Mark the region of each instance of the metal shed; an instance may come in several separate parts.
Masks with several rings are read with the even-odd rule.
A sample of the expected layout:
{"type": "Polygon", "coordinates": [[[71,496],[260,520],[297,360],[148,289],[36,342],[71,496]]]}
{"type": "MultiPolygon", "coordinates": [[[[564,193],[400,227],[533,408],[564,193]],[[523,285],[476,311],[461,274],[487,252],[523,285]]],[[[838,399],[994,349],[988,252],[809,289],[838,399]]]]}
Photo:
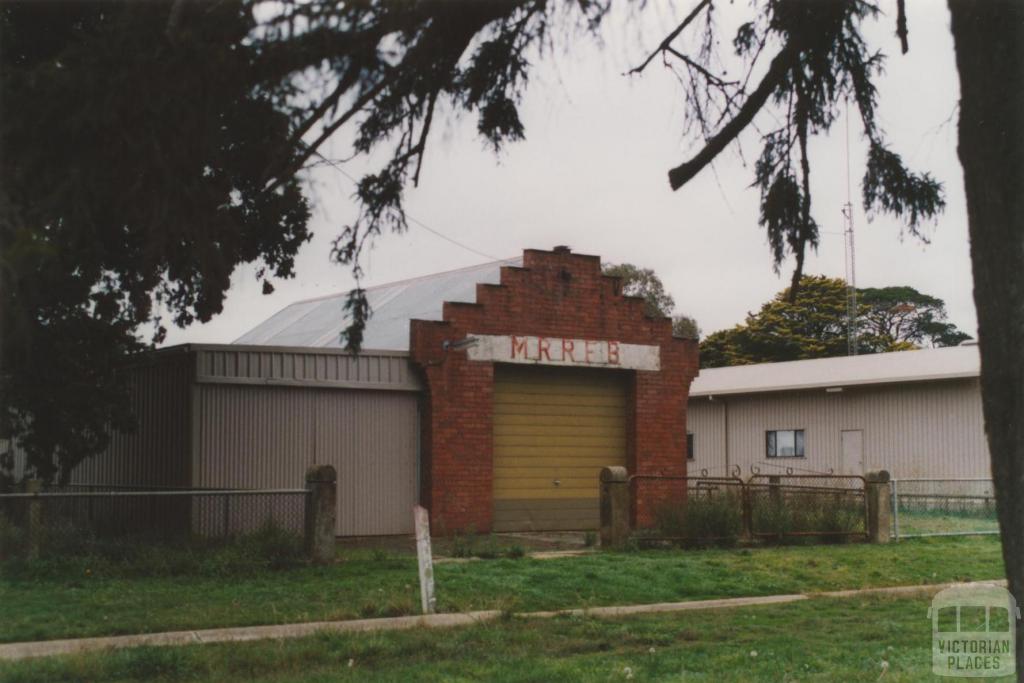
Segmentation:
{"type": "Polygon", "coordinates": [[[956,347],[707,369],[694,381],[689,398],[687,427],[692,445],[691,470],[720,474],[739,467],[745,477],[755,468],[770,474],[786,470],[859,474],[874,469],[887,469],[896,478],[935,477],[990,477],[989,453],[984,433],[979,376],[979,359],[977,346],[956,347]],[[800,452],[769,455],[768,433],[800,431],[800,452]]]}
{"type": "Polygon", "coordinates": [[[338,473],[338,536],[406,534],[412,531],[412,507],[418,501],[419,394],[421,386],[404,352],[367,351],[355,357],[343,350],[233,345],[187,345],[159,350],[131,369],[133,402],[139,418],[135,434],[115,435],[108,451],[81,464],[73,474],[73,482],[133,485],[244,488],[294,488],[304,486],[304,470],[313,463],[334,465],[338,473]]]}

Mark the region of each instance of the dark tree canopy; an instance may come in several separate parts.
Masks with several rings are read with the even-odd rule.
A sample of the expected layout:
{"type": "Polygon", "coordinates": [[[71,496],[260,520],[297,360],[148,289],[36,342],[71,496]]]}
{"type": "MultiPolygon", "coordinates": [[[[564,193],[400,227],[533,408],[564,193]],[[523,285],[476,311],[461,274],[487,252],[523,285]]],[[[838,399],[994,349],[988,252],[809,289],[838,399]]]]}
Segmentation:
{"type": "MultiPolygon", "coordinates": [[[[874,83],[886,59],[881,51],[869,47],[862,34],[864,22],[880,17],[879,4],[863,0],[770,0],[756,5],[750,20],[739,27],[731,42],[733,53],[746,64],[742,73],[722,75],[716,65],[723,63],[718,46],[722,36],[714,29],[714,2],[704,0],[673,30],[650,56],[630,73],[642,73],[657,54],[678,74],[686,95],[688,126],[703,143],[698,154],[668,172],[671,187],[676,190],[693,178],[746,129],[762,111],[773,110],[773,127],[761,133],[761,152],[755,163],[754,183],[761,195],[759,223],[766,231],[776,273],[788,255],[796,257],[790,292],[795,296],[802,274],[806,249],[818,247],[819,231],[811,207],[809,138],[827,133],[838,119],[844,103],[849,99],[859,112],[867,150],[867,167],[862,182],[862,200],[866,212],[886,212],[901,218],[911,233],[923,238],[923,224],[944,209],[943,186],[926,173],[913,173],[890,147],[876,119],[877,91],[874,83]],[[680,47],[689,35],[696,48],[680,47]]],[[[906,52],[906,27],[902,4],[898,3],[898,23],[906,52]]]]}
{"type": "Polygon", "coordinates": [[[219,313],[231,273],[239,263],[260,263],[261,278],[292,276],[294,253],[308,238],[309,209],[298,179],[292,176],[271,192],[265,191],[265,172],[285,151],[293,126],[282,106],[291,88],[280,76],[284,67],[239,46],[257,23],[240,3],[182,3],[176,23],[170,22],[169,4],[45,2],[0,5],[0,98],[4,107],[0,130],[3,161],[0,173],[0,286],[2,290],[2,432],[17,437],[37,475],[50,478],[106,446],[108,428],[131,428],[122,377],[114,369],[150,341],[139,334],[140,325],[155,323],[160,340],[164,308],[173,324],[184,325],[219,313]]]}
{"type": "MultiPolygon", "coordinates": [[[[701,367],[715,367],[842,356],[847,354],[847,287],[844,280],[822,276],[803,276],[795,299],[788,288],[778,293],[756,313],[749,313],[744,323],[709,335],[701,342],[701,367]]],[[[865,354],[916,349],[926,345],[951,346],[971,338],[946,321],[945,305],[941,300],[905,286],[858,290],[857,353],[865,354]]]]}
{"type": "MultiPolygon", "coordinates": [[[[304,171],[327,160],[320,150],[346,124],[353,130],[355,155],[388,148],[387,162],[361,180],[354,198],[361,210],[358,220],[339,234],[332,256],[360,276],[359,257],[367,241],[382,230],[405,230],[402,191],[419,178],[435,111],[474,112],[481,136],[494,149],[525,134],[515,106],[526,80],[529,49],[543,46],[552,25],[592,30],[607,8],[597,2],[549,3],[542,0],[376,2],[220,0],[214,3],[172,0],[164,2],[7,2],[0,6],[0,148],[0,286],[3,295],[2,436],[14,437],[29,456],[30,472],[48,479],[106,447],[108,430],[131,428],[123,375],[114,371],[129,355],[161,340],[165,325],[206,321],[219,312],[234,269],[253,262],[267,293],[274,277],[292,277],[295,253],[310,236],[304,171]]],[[[348,303],[356,316],[346,340],[358,350],[369,307],[358,287],[348,303]]]]}

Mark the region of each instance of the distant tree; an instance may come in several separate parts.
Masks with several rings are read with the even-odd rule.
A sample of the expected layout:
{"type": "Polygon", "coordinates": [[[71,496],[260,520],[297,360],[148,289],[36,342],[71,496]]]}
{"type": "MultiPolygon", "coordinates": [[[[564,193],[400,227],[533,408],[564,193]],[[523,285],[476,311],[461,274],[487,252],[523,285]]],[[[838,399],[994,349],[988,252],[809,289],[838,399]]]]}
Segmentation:
{"type": "MultiPolygon", "coordinates": [[[[794,301],[788,288],[778,293],[755,314],[749,314],[743,324],[708,335],[701,344],[701,367],[714,367],[841,356],[847,354],[847,289],[844,280],[822,276],[803,276],[794,301]]],[[[969,337],[947,322],[943,300],[920,293],[909,287],[884,288],[859,290],[857,330],[859,354],[916,349],[922,344],[953,345],[969,337]]]]}
{"type": "Polygon", "coordinates": [[[623,295],[642,297],[645,302],[645,312],[650,316],[671,316],[675,306],[674,298],[666,292],[663,283],[652,269],[639,267],[629,263],[621,264],[604,264],[603,269],[603,274],[610,276],[621,278],[621,290],[623,295]]]}
{"type": "Polygon", "coordinates": [[[858,290],[858,302],[867,307],[861,314],[860,329],[876,336],[893,340],[910,342],[916,345],[945,346],[955,346],[971,337],[946,320],[947,316],[944,300],[920,292],[908,285],[880,288],[867,288],[858,290]]]}
{"type": "Polygon", "coordinates": [[[748,314],[743,324],[708,335],[701,345],[701,367],[712,367],[827,357],[846,354],[846,288],[842,280],[818,276],[803,276],[794,301],[790,301],[790,289],[786,287],[756,313],[748,314]]]}
{"type": "Polygon", "coordinates": [[[666,292],[663,283],[652,269],[639,267],[629,263],[621,264],[604,264],[603,274],[621,278],[623,295],[642,297],[645,302],[645,312],[651,317],[671,317],[673,322],[673,334],[677,337],[691,339],[699,339],[700,329],[695,319],[686,315],[673,315],[675,307],[674,298],[666,292]]]}
{"type": "Polygon", "coordinates": [[[701,331],[699,326],[694,318],[686,315],[677,315],[673,317],[673,335],[678,338],[688,339],[692,339],[696,340],[700,338],[701,331]]]}

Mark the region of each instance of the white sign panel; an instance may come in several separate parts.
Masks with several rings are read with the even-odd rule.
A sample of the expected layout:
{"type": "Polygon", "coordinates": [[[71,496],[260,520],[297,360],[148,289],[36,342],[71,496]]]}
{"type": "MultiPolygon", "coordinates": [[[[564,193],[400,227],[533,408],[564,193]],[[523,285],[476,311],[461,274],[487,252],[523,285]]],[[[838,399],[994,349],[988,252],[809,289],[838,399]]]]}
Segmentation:
{"type": "Polygon", "coordinates": [[[660,371],[660,348],[656,345],[628,344],[613,340],[593,340],[522,335],[499,336],[470,334],[467,355],[469,360],[547,365],[613,368],[652,371],[660,371]]]}

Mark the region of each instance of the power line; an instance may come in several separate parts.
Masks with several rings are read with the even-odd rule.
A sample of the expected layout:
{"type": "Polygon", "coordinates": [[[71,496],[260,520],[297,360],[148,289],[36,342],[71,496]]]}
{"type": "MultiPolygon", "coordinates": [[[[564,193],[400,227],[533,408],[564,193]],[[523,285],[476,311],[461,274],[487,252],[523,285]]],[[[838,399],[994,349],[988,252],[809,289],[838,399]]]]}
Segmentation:
{"type": "MultiPolygon", "coordinates": [[[[413,216],[407,212],[404,212],[407,220],[412,222],[438,237],[469,252],[493,261],[501,261],[505,260],[483,252],[460,242],[427,225],[422,221],[413,216]]],[[[358,187],[358,181],[335,161],[327,158],[317,151],[316,156],[320,157],[323,161],[343,175],[358,187]]]]}

